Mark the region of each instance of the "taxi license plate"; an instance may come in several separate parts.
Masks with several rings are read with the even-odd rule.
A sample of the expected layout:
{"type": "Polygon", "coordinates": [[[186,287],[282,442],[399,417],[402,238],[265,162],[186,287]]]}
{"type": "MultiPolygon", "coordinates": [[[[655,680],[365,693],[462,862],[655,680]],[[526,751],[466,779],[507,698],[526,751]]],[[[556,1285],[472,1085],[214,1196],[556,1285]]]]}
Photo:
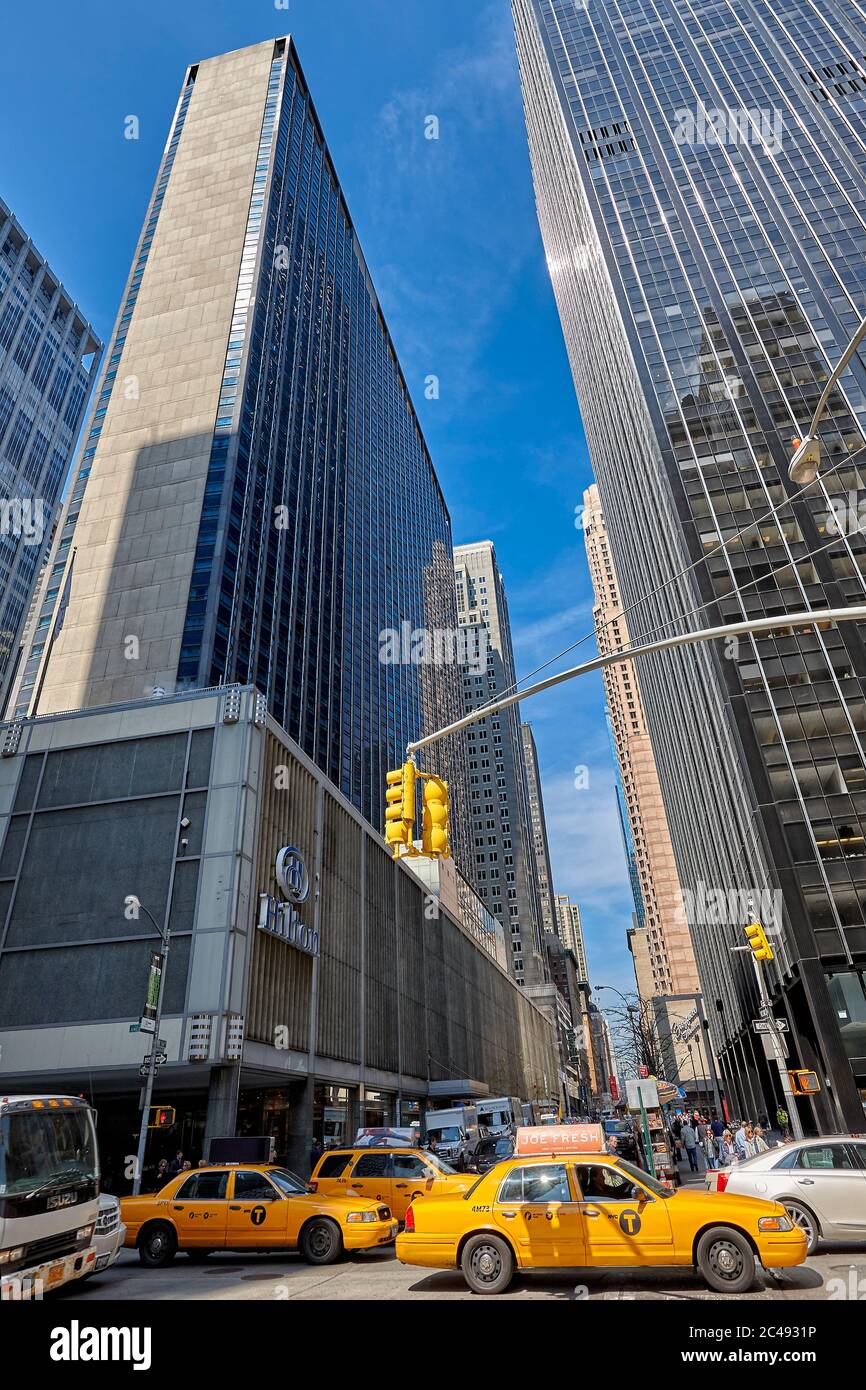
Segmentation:
{"type": "Polygon", "coordinates": [[[61,1263],[51,1266],[49,1270],[46,1282],[48,1286],[63,1280],[64,1269],[64,1265],[61,1263]]]}

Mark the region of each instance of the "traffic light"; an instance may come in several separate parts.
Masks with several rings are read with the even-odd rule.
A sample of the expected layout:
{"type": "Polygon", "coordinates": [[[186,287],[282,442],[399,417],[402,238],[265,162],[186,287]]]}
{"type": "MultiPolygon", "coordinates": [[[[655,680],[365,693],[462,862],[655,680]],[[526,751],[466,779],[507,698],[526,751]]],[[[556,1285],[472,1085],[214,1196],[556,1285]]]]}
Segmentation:
{"type": "Polygon", "coordinates": [[[401,844],[410,851],[412,847],[415,816],[415,788],[416,768],[413,762],[407,761],[401,768],[388,771],[386,777],[386,787],[385,836],[386,842],[393,847],[394,858],[399,857],[401,844]]]}
{"type": "Polygon", "coordinates": [[[792,1070],[788,1073],[793,1093],[797,1095],[810,1095],[820,1093],[821,1085],[818,1076],[813,1070],[792,1070]]]}
{"type": "Polygon", "coordinates": [[[422,854],[433,857],[450,857],[449,834],[449,813],[450,807],[447,782],[433,774],[428,774],[425,780],[423,792],[424,806],[422,833],[422,854]]]}
{"type": "Polygon", "coordinates": [[[745,932],[749,945],[756,960],[768,962],[774,960],[774,953],[768,939],[764,927],[758,922],[745,926],[745,932]]]}
{"type": "Polygon", "coordinates": [[[176,1118],[176,1110],[172,1107],[161,1107],[157,1106],[150,1109],[147,1129],[161,1129],[171,1127],[175,1124],[176,1118]]]}

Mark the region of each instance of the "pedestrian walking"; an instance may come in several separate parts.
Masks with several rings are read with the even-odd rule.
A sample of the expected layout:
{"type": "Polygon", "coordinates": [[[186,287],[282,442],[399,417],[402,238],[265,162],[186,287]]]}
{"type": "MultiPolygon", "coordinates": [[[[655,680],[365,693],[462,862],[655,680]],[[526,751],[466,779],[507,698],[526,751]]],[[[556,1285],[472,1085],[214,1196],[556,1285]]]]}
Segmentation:
{"type": "Polygon", "coordinates": [[[689,1163],[690,1171],[696,1172],[700,1171],[697,1155],[697,1137],[695,1129],[691,1123],[687,1122],[682,1125],[681,1138],[689,1163]]]}
{"type": "Polygon", "coordinates": [[[706,1160],[707,1169],[713,1171],[716,1166],[716,1140],[710,1127],[704,1125],[704,1136],[702,1145],[706,1160]]]}
{"type": "Polygon", "coordinates": [[[742,1122],[734,1134],[734,1146],[738,1160],[743,1160],[746,1156],[746,1148],[747,1144],[745,1122],[742,1122]]]}
{"type": "Polygon", "coordinates": [[[759,1125],[754,1129],[754,1143],[756,1153],[767,1152],[769,1147],[765,1137],[765,1131],[763,1127],[759,1125]]]}

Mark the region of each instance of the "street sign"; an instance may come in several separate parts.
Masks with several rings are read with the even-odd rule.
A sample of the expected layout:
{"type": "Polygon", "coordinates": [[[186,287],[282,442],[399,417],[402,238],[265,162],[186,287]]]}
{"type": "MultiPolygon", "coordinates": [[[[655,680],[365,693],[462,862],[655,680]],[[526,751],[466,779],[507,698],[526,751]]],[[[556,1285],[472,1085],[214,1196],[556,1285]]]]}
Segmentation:
{"type": "Polygon", "coordinates": [[[142,1017],[139,1026],[139,1031],[146,1033],[155,1033],[155,1018],[142,1017]]]}
{"type": "MultiPolygon", "coordinates": [[[[768,1018],[760,1018],[752,1021],[753,1030],[757,1033],[770,1033],[771,1029],[771,1025],[768,1018]]],[[[776,1018],[772,1020],[777,1032],[786,1033],[790,1030],[787,1020],[782,1018],[776,1018]]]]}
{"type": "Polygon", "coordinates": [[[640,1080],[629,1077],[626,1081],[627,1101],[629,1110],[638,1112],[642,1109],[657,1109],[659,1105],[658,1089],[655,1079],[640,1080]]]}
{"type": "Polygon", "coordinates": [[[139,1032],[141,1027],[140,1023],[134,1023],[129,1026],[129,1030],[130,1034],[137,1033],[139,1032]]]}
{"type": "Polygon", "coordinates": [[[145,1075],[153,1059],[157,1067],[163,1065],[167,1062],[167,1054],[164,1052],[157,1052],[154,1054],[149,1054],[144,1057],[141,1065],[143,1069],[141,1074],[145,1075]]]}

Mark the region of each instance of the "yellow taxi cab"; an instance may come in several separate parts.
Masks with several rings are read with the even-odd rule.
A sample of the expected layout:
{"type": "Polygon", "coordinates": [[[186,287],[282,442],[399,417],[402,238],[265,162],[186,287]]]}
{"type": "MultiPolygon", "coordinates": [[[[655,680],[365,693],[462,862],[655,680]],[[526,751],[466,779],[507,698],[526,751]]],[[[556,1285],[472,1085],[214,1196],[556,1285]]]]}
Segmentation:
{"type": "Polygon", "coordinates": [[[475,1175],[462,1175],[434,1154],[412,1147],[380,1147],[374,1146],[329,1150],[319,1159],[311,1175],[310,1186],[317,1192],[332,1194],[355,1193],[370,1200],[387,1203],[396,1219],[402,1221],[411,1202],[431,1195],[462,1194],[471,1188],[475,1180],[475,1175]]]}
{"type": "Polygon", "coordinates": [[[801,1264],[806,1258],[806,1241],[779,1203],[687,1188],[672,1190],[626,1160],[604,1153],[558,1153],[518,1156],[495,1165],[465,1195],[431,1198],[409,1207],[404,1232],[397,1237],[396,1254],[402,1263],[444,1269],[459,1267],[469,1288],[475,1293],[501,1293],[507,1288],[516,1270],[676,1266],[696,1266],[712,1290],[741,1294],[753,1286],[757,1260],[767,1269],[801,1264]]]}
{"type": "Polygon", "coordinates": [[[255,1251],[296,1248],[310,1265],[328,1265],[345,1252],[372,1248],[393,1242],[399,1226],[386,1204],[339,1196],[318,1196],[291,1171],[276,1165],[227,1164],[204,1167],[177,1175],[157,1193],[121,1199],[121,1218],[126,1226],[125,1246],[138,1249],[141,1262],[148,1267],[161,1267],[170,1263],[179,1249],[197,1263],[216,1251],[225,1249],[255,1251]]]}

